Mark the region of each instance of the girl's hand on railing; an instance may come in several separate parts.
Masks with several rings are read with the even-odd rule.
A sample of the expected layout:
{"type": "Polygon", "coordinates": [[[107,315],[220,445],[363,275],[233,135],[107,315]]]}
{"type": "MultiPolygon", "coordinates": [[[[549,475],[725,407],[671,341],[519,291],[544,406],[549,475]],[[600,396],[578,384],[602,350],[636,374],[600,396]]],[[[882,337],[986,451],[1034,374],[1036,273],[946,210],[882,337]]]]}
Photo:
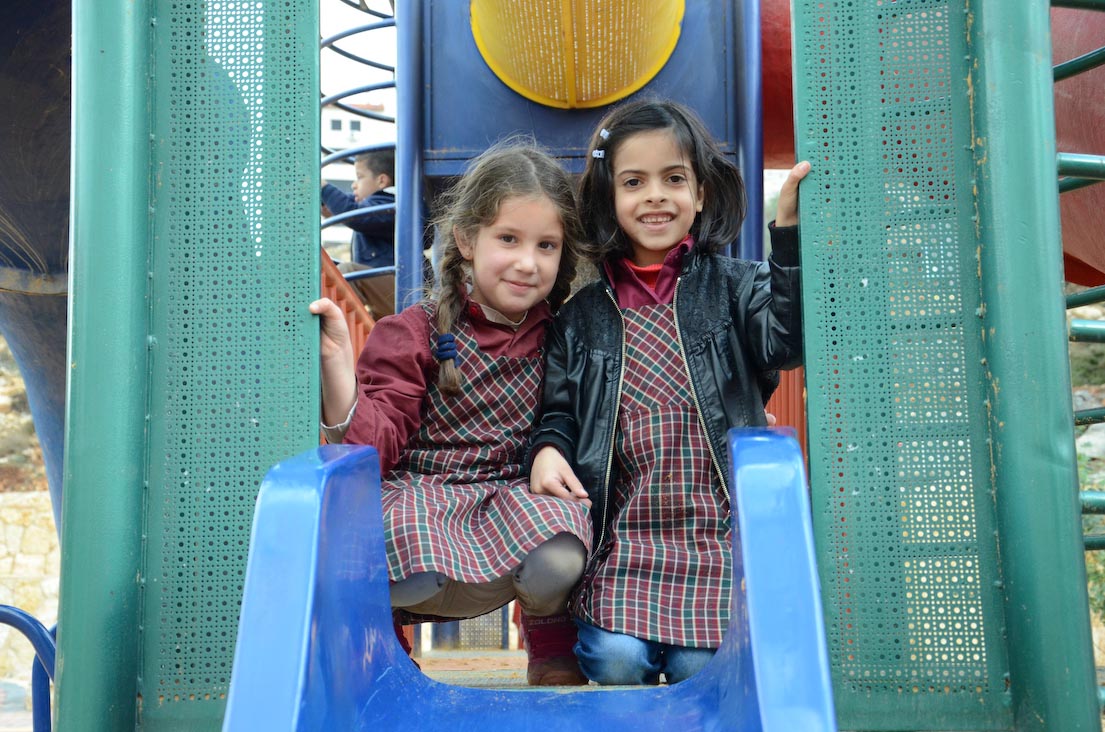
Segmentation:
{"type": "Polygon", "coordinates": [[[355,371],[355,357],[347,324],[342,310],[327,297],[311,302],[309,308],[312,313],[321,317],[320,330],[320,370],[322,393],[322,422],[327,425],[337,425],[345,421],[357,399],[357,385],[355,371]]]}
{"type": "Polygon", "coordinates": [[[798,224],[798,190],[800,181],[809,173],[811,167],[808,162],[804,161],[794,166],[781,187],[777,205],[775,224],[777,227],[792,226],[798,224]]]}

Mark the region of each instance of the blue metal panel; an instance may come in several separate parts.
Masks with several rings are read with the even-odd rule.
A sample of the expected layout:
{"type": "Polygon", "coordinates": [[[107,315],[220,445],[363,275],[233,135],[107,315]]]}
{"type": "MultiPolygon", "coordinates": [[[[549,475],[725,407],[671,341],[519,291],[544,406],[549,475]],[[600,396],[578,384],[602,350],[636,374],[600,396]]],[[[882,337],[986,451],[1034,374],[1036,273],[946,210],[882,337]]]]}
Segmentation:
{"type": "Polygon", "coordinates": [[[695,730],[835,730],[801,453],[792,438],[762,430],[732,444],[743,546],[735,558],[734,587],[740,588],[747,568],[747,594],[735,593],[730,629],[720,651],[700,674],[676,686],[595,692],[511,691],[452,687],[424,678],[402,651],[392,629],[380,502],[378,458],[373,448],[323,446],[274,467],[262,485],[255,518],[237,648],[224,732],[264,730],[379,730],[547,732],[551,730],[639,730],[647,718],[650,728],[695,730]]]}
{"type": "MultiPolygon", "coordinates": [[[[531,133],[576,172],[581,171],[590,134],[607,109],[558,110],[529,101],[502,84],[480,56],[471,32],[469,3],[456,0],[432,0],[426,4],[423,52],[426,73],[424,142],[426,173],[432,176],[459,174],[467,161],[495,141],[511,133],[531,133]]],[[[687,0],[680,39],[668,63],[639,94],[663,96],[685,103],[697,111],[727,153],[737,153],[736,75],[741,67],[736,26],[742,15],[730,0],[687,0]]],[[[624,40],[611,38],[613,44],[624,40]]]]}

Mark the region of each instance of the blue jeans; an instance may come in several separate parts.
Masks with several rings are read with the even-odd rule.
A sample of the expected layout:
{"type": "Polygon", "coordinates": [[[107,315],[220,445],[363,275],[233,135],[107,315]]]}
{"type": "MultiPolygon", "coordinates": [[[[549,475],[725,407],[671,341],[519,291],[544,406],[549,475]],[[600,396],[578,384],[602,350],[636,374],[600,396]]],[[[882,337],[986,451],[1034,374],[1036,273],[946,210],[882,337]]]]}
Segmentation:
{"type": "Polygon", "coordinates": [[[625,634],[607,631],[577,619],[578,641],[574,648],[581,670],[591,680],[602,685],[655,685],[659,683],[659,677],[662,672],[668,684],[678,683],[700,671],[715,654],[716,649],[679,646],[644,640],[625,634]]]}

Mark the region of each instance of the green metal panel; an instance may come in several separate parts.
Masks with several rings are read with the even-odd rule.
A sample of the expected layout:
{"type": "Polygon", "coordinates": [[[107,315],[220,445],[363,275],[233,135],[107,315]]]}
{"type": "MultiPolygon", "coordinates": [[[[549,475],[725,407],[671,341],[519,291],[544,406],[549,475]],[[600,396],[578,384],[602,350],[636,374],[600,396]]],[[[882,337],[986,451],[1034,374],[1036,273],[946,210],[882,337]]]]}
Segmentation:
{"type": "MultiPolygon", "coordinates": [[[[317,442],[317,325],[305,307],[318,293],[318,12],[316,0],[221,0],[217,2],[158,2],[148,6],[149,17],[131,17],[145,3],[99,2],[87,15],[129,19],[128,35],[105,36],[100,24],[76,25],[76,33],[99,50],[106,41],[137,48],[121,66],[136,82],[120,93],[132,123],[114,139],[139,148],[140,161],[127,174],[130,237],[118,242],[103,228],[76,229],[75,258],[112,258],[117,247],[142,266],[127,277],[88,277],[86,290],[74,289],[74,305],[106,319],[118,315],[102,305],[105,290],[127,297],[130,337],[113,353],[117,363],[136,362],[142,370],[124,392],[116,387],[110,365],[78,386],[82,395],[103,394],[101,410],[130,409],[124,439],[133,448],[117,459],[112,479],[94,487],[67,483],[67,529],[76,526],[66,552],[79,557],[96,537],[107,544],[126,539],[131,549],[118,573],[128,578],[128,615],[116,618],[117,628],[91,628],[87,643],[102,646],[102,666],[63,678],[58,702],[72,729],[218,730],[229,683],[255,493],[268,466],[317,442]],[[126,514],[109,527],[86,525],[86,511],[68,506],[69,495],[92,491],[104,506],[126,506],[126,514]],[[70,685],[86,684],[97,673],[110,676],[119,689],[90,695],[71,710],[64,709],[70,685]],[[129,708],[98,727],[112,695],[129,708]],[[116,674],[118,641],[130,661],[116,674]]],[[[69,566],[64,579],[70,627],[78,627],[86,610],[108,602],[97,574],[77,578],[69,566]]],[[[97,419],[81,402],[75,378],[71,387],[68,437],[105,443],[97,419]]],[[[77,187],[90,191],[76,209],[108,210],[120,204],[77,167],[77,187]]],[[[102,337],[73,337],[73,361],[101,361],[102,337]]],[[[84,113],[89,120],[118,120],[119,111],[91,98],[84,113]]],[[[69,478],[96,467],[101,456],[72,456],[66,467],[69,478]]],[[[110,154],[112,141],[103,130],[83,142],[110,154]]],[[[118,79],[98,65],[89,72],[108,88],[118,79]]]]}
{"type": "Polygon", "coordinates": [[[1077,522],[1072,426],[1062,322],[1053,146],[1032,147],[1055,133],[1035,123],[1051,117],[1050,81],[1035,72],[1049,60],[1047,2],[1010,3],[1006,0],[825,0],[794,4],[796,116],[800,156],[814,165],[801,191],[808,406],[815,523],[837,706],[842,729],[893,730],[1086,729],[1088,626],[1083,568],[1071,529],[1077,522]],[[995,61],[993,33],[1019,49],[1019,56],[995,61]],[[1048,159],[1051,169],[1009,165],[1017,158],[1048,159]],[[1020,26],[997,16],[1015,6],[1020,26]],[[1048,576],[1052,599],[1039,583],[1048,576]],[[977,93],[983,84],[1002,92],[977,93]]]}
{"type": "Polygon", "coordinates": [[[977,311],[980,307],[973,201],[966,17],[963,4],[944,0],[867,2],[834,0],[796,4],[794,23],[799,155],[814,167],[802,190],[803,268],[811,470],[826,619],[840,724],[844,729],[1007,729],[1012,724],[1004,675],[1007,667],[985,405],[986,380],[977,311]]]}

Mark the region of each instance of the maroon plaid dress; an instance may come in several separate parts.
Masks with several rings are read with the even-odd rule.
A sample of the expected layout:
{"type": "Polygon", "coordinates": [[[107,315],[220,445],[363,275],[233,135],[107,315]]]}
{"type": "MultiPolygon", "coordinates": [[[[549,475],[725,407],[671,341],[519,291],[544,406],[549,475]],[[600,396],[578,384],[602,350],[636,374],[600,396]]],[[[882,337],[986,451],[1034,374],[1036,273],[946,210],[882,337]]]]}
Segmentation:
{"type": "Polygon", "coordinates": [[[423,403],[421,425],[383,482],[382,498],[390,578],[397,581],[418,572],[437,571],[462,582],[479,583],[491,581],[515,570],[530,550],[559,533],[567,532],[579,537],[589,549],[591,536],[590,520],[583,506],[556,498],[531,494],[521,461],[539,402],[543,365],[541,357],[488,356],[479,349],[467,323],[454,331],[458,352],[458,367],[465,379],[460,396],[445,397],[431,381],[423,403]]]}
{"type": "Polygon", "coordinates": [[[669,304],[624,310],[626,349],[625,371],[614,447],[617,472],[611,495],[612,528],[590,564],[572,604],[572,612],[594,626],[647,640],[681,646],[718,648],[730,616],[731,570],[729,506],[712,465],[708,442],[697,413],[676,331],[673,307],[669,304]]]}

